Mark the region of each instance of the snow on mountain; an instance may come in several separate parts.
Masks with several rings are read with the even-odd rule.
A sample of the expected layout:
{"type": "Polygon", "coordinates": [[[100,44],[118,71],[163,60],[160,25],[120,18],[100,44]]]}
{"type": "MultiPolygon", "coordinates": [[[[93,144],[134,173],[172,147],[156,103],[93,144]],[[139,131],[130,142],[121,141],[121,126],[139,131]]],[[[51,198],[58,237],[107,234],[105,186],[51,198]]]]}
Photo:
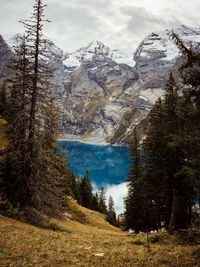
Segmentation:
{"type": "Polygon", "coordinates": [[[101,61],[107,58],[116,62],[119,64],[126,64],[132,67],[135,65],[132,55],[126,56],[119,52],[119,50],[112,50],[108,47],[106,46],[102,43],[98,41],[93,41],[95,42],[92,42],[88,45],[79,49],[76,51],[68,54],[68,56],[64,62],[63,63],[69,68],[75,68],[80,67],[82,63],[85,63],[93,60],[94,58],[101,61]]]}
{"type": "Polygon", "coordinates": [[[66,52],[65,52],[57,46],[50,40],[47,39],[45,43],[45,44],[47,48],[47,50],[48,56],[51,61],[59,58],[60,60],[64,61],[68,57],[68,53],[66,52]]]}
{"type": "MultiPolygon", "coordinates": [[[[92,42],[85,46],[71,53],[64,52],[52,42],[47,40],[46,44],[48,52],[47,59],[49,66],[55,70],[53,79],[54,85],[54,91],[57,101],[62,113],[63,136],[61,138],[80,140],[95,143],[104,143],[108,142],[118,144],[126,144],[127,136],[131,134],[133,127],[145,119],[158,97],[162,97],[165,92],[165,84],[170,72],[177,74],[178,70],[177,64],[180,60],[180,53],[170,36],[172,30],[165,30],[164,32],[152,33],[145,38],[140,44],[134,54],[130,55],[126,55],[122,52],[118,50],[113,50],[102,43],[98,41],[92,42]]],[[[179,28],[173,29],[183,41],[187,47],[200,45],[200,28],[193,28],[181,25],[179,28]]],[[[7,56],[7,47],[0,37],[0,64],[0,68],[7,56]]]]}
{"type": "Polygon", "coordinates": [[[173,29],[180,37],[184,39],[184,41],[188,41],[189,43],[189,44],[197,42],[197,43],[199,42],[200,28],[189,27],[184,25],[182,25],[178,28],[173,29]]]}
{"type": "MultiPolygon", "coordinates": [[[[98,41],[93,42],[71,53],[66,53],[62,52],[52,44],[50,48],[52,55],[52,65],[56,67],[55,76],[56,85],[55,90],[56,95],[63,114],[63,123],[64,131],[63,138],[67,138],[96,143],[103,143],[108,142],[121,144],[125,142],[127,137],[131,132],[134,126],[142,121],[148,114],[158,97],[162,97],[165,92],[165,85],[169,72],[177,73],[177,60],[181,55],[170,35],[172,30],[165,30],[164,32],[152,33],[145,38],[140,44],[134,54],[130,55],[124,55],[120,50],[113,50],[98,41]]],[[[188,47],[197,45],[200,41],[200,29],[183,26],[178,27],[180,28],[173,29],[188,47]]]]}
{"type": "Polygon", "coordinates": [[[182,39],[187,47],[191,45],[195,46],[196,45],[200,42],[200,29],[198,28],[193,28],[182,25],[178,28],[175,28],[171,30],[167,29],[165,31],[152,33],[145,38],[141,43],[135,53],[134,59],[135,58],[136,60],[139,56],[140,59],[144,58],[145,60],[150,59],[162,58],[162,60],[168,61],[175,60],[179,55],[180,57],[180,53],[177,47],[171,37],[172,30],[178,35],[180,39],[182,39]]]}
{"type": "Polygon", "coordinates": [[[135,57],[140,57],[140,59],[144,58],[145,59],[154,59],[157,57],[163,58],[163,60],[172,60],[176,58],[179,54],[179,50],[171,39],[170,36],[170,31],[166,30],[166,31],[158,33],[152,33],[144,39],[142,43],[140,45],[135,54],[135,57]]]}
{"type": "Polygon", "coordinates": [[[133,53],[129,54],[126,54],[126,55],[121,52],[122,51],[116,50],[111,50],[111,56],[112,60],[118,63],[119,64],[125,64],[131,67],[134,67],[136,62],[134,61],[133,57],[133,53]]]}

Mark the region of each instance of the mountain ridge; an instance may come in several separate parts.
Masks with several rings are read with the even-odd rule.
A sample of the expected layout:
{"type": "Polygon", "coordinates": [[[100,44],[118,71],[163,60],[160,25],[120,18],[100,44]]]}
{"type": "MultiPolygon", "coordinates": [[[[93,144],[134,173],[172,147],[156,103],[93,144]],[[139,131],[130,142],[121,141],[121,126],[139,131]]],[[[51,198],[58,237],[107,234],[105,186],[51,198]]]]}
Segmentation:
{"type": "MultiPolygon", "coordinates": [[[[74,97],[76,90],[78,91],[77,97],[83,98],[84,90],[84,86],[88,88],[85,93],[91,99],[84,98],[79,101],[72,101],[75,106],[81,103],[85,108],[80,113],[75,111],[78,121],[75,118],[71,133],[70,130],[71,120],[76,117],[72,115],[65,125],[68,134],[62,136],[63,139],[76,139],[96,143],[103,143],[124,144],[127,142],[127,138],[131,133],[134,126],[142,121],[148,114],[156,100],[164,94],[165,90],[165,84],[170,71],[176,75],[178,71],[178,62],[181,55],[178,49],[170,36],[172,30],[166,29],[164,32],[152,33],[143,40],[133,55],[133,67],[129,68],[128,64],[119,64],[110,58],[106,57],[100,61],[92,57],[88,62],[80,65],[73,73],[71,77],[72,91],[69,95],[70,99],[74,97]],[[99,88],[104,90],[100,93],[96,95],[99,97],[97,103],[91,103],[97,106],[93,109],[92,114],[82,115],[91,110],[86,108],[95,98],[92,92],[92,87],[96,93],[99,88]],[[74,82],[74,76],[79,78],[79,83],[74,82]],[[124,75],[128,68],[129,75],[124,75]],[[95,125],[95,120],[100,123],[95,125]],[[98,106],[101,101],[102,105],[98,106]],[[108,65],[110,69],[106,69],[108,65]],[[120,84],[123,79],[124,82],[120,84]]],[[[181,37],[188,47],[192,44],[197,45],[200,40],[200,28],[192,28],[183,25],[176,29],[172,29],[181,37]]]]}
{"type": "MultiPolygon", "coordinates": [[[[77,140],[98,144],[106,144],[108,143],[122,145],[126,144],[129,136],[135,126],[145,119],[158,97],[162,97],[165,91],[165,84],[168,76],[171,71],[176,75],[178,71],[179,60],[181,56],[178,49],[170,36],[171,30],[167,29],[161,32],[154,32],[145,37],[132,55],[127,57],[121,54],[119,50],[109,48],[99,41],[95,41],[71,53],[65,52],[59,48],[51,41],[47,40],[48,56],[48,65],[55,70],[53,81],[55,85],[53,89],[57,103],[60,107],[62,115],[63,134],[59,137],[60,139],[77,140]]],[[[183,41],[187,47],[199,45],[200,39],[200,28],[191,28],[183,25],[173,30],[183,41]]]]}

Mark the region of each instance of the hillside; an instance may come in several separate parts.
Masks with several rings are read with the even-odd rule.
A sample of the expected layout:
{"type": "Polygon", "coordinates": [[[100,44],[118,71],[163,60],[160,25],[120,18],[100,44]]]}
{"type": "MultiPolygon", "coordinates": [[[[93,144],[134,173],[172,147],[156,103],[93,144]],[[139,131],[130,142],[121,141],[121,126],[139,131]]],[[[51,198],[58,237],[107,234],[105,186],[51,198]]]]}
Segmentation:
{"type": "Polygon", "coordinates": [[[102,214],[84,208],[77,205],[74,201],[70,201],[70,213],[76,220],[67,218],[63,221],[52,221],[61,227],[63,231],[56,231],[40,229],[25,223],[4,217],[0,214],[0,266],[97,266],[176,266],[187,267],[200,266],[200,246],[195,244],[192,238],[184,238],[177,235],[171,236],[164,232],[150,235],[150,252],[147,247],[146,238],[146,234],[141,234],[137,235],[124,232],[108,224],[102,214]]]}

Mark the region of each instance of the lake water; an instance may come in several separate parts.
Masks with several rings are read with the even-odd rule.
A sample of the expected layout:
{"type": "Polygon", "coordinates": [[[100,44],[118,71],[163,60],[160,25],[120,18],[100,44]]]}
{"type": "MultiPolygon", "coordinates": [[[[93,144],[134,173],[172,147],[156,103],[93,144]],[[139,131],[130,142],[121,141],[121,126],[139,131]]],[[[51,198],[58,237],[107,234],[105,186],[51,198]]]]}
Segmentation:
{"type": "Polygon", "coordinates": [[[75,141],[59,141],[62,149],[66,150],[70,160],[67,167],[71,168],[75,175],[79,175],[84,176],[86,170],[89,170],[91,180],[94,188],[98,191],[101,186],[104,186],[107,196],[112,195],[114,200],[117,212],[121,211],[123,204],[123,199],[127,192],[126,181],[128,168],[130,161],[128,155],[129,149],[124,147],[112,146],[107,146],[95,145],[87,144],[75,141]]]}
{"type": "Polygon", "coordinates": [[[62,149],[66,150],[70,160],[67,167],[71,168],[75,175],[79,175],[84,176],[86,170],[89,170],[91,180],[99,187],[106,184],[119,184],[126,181],[127,176],[127,172],[130,161],[128,155],[128,148],[123,147],[111,146],[104,146],[87,144],[75,141],[60,141],[62,149]]]}

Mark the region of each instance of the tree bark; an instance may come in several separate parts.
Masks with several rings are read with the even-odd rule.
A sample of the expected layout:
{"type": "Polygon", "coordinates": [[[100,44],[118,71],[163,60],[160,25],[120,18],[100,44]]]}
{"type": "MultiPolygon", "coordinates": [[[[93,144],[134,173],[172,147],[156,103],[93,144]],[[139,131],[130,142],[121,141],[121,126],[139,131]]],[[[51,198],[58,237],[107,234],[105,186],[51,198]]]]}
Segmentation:
{"type": "Polygon", "coordinates": [[[187,212],[184,203],[183,199],[180,193],[177,189],[174,189],[173,192],[173,200],[171,217],[168,229],[168,231],[171,235],[172,234],[176,231],[180,229],[186,229],[187,227],[187,212]]]}

